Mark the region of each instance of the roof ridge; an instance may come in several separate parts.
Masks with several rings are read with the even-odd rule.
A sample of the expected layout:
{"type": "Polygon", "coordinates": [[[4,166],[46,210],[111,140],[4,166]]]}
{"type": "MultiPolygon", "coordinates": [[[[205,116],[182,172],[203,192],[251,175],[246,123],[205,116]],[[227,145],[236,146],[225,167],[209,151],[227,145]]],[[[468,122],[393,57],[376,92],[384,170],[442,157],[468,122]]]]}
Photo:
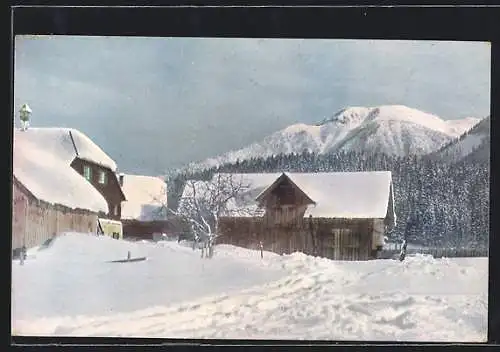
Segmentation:
{"type": "Polygon", "coordinates": [[[77,149],[75,141],[73,137],[71,129],[69,129],[68,132],[73,146],[77,157],[79,157],[78,149],[77,149]]]}

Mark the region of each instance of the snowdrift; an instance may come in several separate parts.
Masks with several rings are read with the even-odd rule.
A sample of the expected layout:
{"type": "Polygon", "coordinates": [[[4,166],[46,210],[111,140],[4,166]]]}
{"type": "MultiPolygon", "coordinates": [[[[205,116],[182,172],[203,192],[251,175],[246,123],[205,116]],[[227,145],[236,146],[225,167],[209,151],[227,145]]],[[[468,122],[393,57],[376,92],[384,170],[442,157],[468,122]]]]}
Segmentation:
{"type": "Polygon", "coordinates": [[[414,256],[403,262],[388,260],[345,262],[313,257],[299,253],[283,256],[267,252],[260,259],[260,252],[227,245],[217,245],[215,257],[211,260],[201,259],[199,252],[177,242],[135,243],[77,234],[68,234],[59,238],[48,249],[36,252],[36,259],[28,259],[23,267],[13,262],[13,288],[12,319],[13,335],[113,336],[188,338],[281,339],[436,341],[485,341],[487,334],[487,289],[488,285],[487,258],[447,259],[434,259],[428,256],[414,256]],[[125,257],[129,249],[133,256],[146,255],[149,260],[127,265],[112,265],[105,260],[125,257]]]}

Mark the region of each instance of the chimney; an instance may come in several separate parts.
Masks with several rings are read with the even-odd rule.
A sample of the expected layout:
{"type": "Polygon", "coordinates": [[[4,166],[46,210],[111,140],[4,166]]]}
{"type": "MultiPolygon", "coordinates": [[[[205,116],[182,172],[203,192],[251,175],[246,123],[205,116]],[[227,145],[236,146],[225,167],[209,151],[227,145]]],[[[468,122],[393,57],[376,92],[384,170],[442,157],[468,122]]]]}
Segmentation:
{"type": "Polygon", "coordinates": [[[121,187],[123,187],[124,175],[125,174],[121,173],[119,175],[119,182],[121,187]]]}

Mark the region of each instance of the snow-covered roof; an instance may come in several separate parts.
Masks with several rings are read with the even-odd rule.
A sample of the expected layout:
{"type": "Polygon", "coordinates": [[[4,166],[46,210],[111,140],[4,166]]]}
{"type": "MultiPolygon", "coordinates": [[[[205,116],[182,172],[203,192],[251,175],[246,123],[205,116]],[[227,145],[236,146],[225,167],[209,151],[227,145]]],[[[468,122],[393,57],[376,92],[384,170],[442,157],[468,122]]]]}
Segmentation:
{"type": "Polygon", "coordinates": [[[97,212],[108,212],[108,204],[101,194],[86,180],[71,167],[66,154],[54,152],[58,141],[63,142],[62,134],[50,133],[56,140],[51,140],[48,136],[38,133],[37,129],[24,131],[15,129],[13,147],[13,174],[17,180],[33,194],[36,198],[52,204],[59,204],[75,209],[85,209],[97,212]]]}
{"type": "Polygon", "coordinates": [[[156,219],[163,214],[162,209],[167,205],[167,199],[166,184],[164,180],[158,177],[138,175],[123,174],[123,184],[122,189],[127,200],[122,203],[122,209],[121,213],[123,219],[133,219],[147,221],[156,219]]]}
{"type": "MultiPolygon", "coordinates": [[[[378,171],[376,172],[346,172],[324,173],[285,173],[315,204],[309,205],[304,216],[339,218],[386,218],[389,204],[393,204],[392,181],[390,171],[378,171]]],[[[258,209],[256,198],[271,185],[281,174],[272,173],[264,174],[233,174],[233,177],[248,185],[247,190],[240,196],[228,202],[227,206],[230,216],[254,216],[262,213],[262,209],[258,209]]],[[[389,209],[389,214],[395,218],[393,209],[389,209]]]]}
{"type": "Polygon", "coordinates": [[[306,212],[305,216],[322,217],[353,218],[385,218],[387,213],[387,209],[391,195],[391,172],[387,171],[382,171],[378,172],[312,173],[304,173],[286,174],[291,180],[315,202],[316,206],[309,206],[306,212]]]}
{"type": "Polygon", "coordinates": [[[22,132],[18,137],[23,140],[27,140],[43,149],[47,152],[55,156],[69,165],[77,156],[81,159],[89,161],[116,171],[117,167],[116,163],[97,145],[88,137],[78,130],[69,128],[35,128],[31,127],[27,130],[22,132]]]}

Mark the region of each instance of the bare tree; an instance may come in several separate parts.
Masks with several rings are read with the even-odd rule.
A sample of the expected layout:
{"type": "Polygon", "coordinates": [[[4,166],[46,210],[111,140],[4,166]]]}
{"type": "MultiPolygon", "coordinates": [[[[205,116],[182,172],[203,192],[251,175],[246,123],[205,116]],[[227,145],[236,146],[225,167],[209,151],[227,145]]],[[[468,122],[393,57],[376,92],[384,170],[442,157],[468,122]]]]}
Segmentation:
{"type": "Polygon", "coordinates": [[[216,239],[218,235],[218,218],[223,215],[229,212],[228,206],[231,201],[236,201],[239,196],[249,189],[249,186],[243,182],[243,178],[239,179],[231,174],[216,174],[211,181],[196,181],[190,180],[186,182],[185,189],[179,205],[178,211],[173,213],[185,219],[190,225],[195,237],[195,243],[202,243],[202,255],[210,259],[213,255],[213,250],[216,239]]]}
{"type": "Polygon", "coordinates": [[[167,220],[169,212],[168,208],[167,199],[167,188],[164,182],[160,195],[156,194],[148,193],[151,198],[151,200],[155,202],[153,206],[154,210],[151,211],[151,217],[155,220],[167,220]]]}
{"type": "MultiPolygon", "coordinates": [[[[216,174],[211,181],[188,180],[184,187],[184,191],[180,200],[177,212],[169,208],[166,201],[167,197],[160,198],[154,195],[150,197],[162,205],[156,209],[156,216],[162,218],[167,214],[171,214],[180,222],[188,225],[194,235],[193,251],[197,245],[201,244],[201,257],[212,258],[215,241],[218,235],[218,223],[217,219],[222,215],[227,214],[229,210],[228,208],[230,201],[235,202],[244,195],[246,191],[250,189],[250,185],[245,183],[242,177],[237,177],[232,174],[216,174]]],[[[247,211],[239,209],[240,214],[247,211]]],[[[163,192],[167,193],[166,186],[163,192]]]]}

